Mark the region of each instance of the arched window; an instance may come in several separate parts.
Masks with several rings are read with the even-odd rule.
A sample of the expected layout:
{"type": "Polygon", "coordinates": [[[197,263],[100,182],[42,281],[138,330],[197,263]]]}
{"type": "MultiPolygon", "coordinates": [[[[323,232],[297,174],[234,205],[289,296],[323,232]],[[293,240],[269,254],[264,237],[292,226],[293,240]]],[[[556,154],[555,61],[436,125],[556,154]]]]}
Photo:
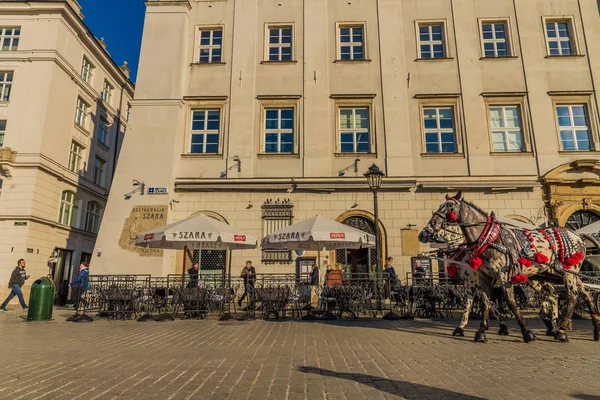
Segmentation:
{"type": "Polygon", "coordinates": [[[592,211],[586,210],[579,210],[572,214],[568,219],[566,223],[566,227],[575,231],[600,220],[599,215],[592,211]]]}
{"type": "Polygon", "coordinates": [[[101,219],[101,215],[102,209],[98,203],[93,201],[90,201],[87,206],[86,217],[85,230],[92,233],[97,234],[99,230],[101,219]]]}
{"type": "Polygon", "coordinates": [[[77,213],[77,198],[76,194],[70,191],[64,191],[62,194],[60,207],[59,218],[59,223],[70,226],[74,226],[77,213]]]}

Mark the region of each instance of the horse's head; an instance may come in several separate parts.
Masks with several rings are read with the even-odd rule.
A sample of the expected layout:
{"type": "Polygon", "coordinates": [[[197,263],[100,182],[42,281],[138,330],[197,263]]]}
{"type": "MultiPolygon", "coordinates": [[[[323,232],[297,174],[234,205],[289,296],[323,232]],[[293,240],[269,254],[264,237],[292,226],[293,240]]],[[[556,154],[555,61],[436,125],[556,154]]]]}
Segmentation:
{"type": "Polygon", "coordinates": [[[451,197],[446,194],[446,199],[440,206],[436,212],[434,212],[432,217],[420,233],[418,238],[421,243],[435,242],[444,242],[444,229],[448,224],[450,222],[457,222],[460,217],[460,213],[462,197],[462,191],[459,191],[455,196],[451,197]]]}

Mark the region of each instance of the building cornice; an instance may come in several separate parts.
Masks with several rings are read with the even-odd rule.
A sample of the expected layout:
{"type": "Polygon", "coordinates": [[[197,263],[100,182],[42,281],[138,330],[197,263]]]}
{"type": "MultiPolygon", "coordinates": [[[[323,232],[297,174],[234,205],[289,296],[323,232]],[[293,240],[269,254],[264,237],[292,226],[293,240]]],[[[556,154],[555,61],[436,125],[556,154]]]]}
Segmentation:
{"type": "Polygon", "coordinates": [[[0,221],[24,221],[33,222],[48,226],[52,228],[56,228],[68,232],[74,232],[82,234],[91,238],[91,239],[95,239],[97,235],[93,233],[80,229],[60,224],[60,223],[44,218],[36,216],[30,215],[0,215],[0,221]]]}
{"type": "Polygon", "coordinates": [[[192,7],[189,0],[146,0],[145,3],[146,7],[153,6],[182,6],[187,7],[191,11],[192,7]]]}

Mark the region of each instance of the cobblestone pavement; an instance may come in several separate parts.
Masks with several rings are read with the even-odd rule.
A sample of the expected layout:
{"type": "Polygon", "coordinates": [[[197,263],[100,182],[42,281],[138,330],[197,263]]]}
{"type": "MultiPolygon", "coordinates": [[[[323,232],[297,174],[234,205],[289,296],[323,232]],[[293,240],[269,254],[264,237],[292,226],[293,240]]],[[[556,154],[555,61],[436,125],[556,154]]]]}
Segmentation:
{"type": "Polygon", "coordinates": [[[449,398],[472,399],[554,399],[559,398],[600,399],[600,343],[593,342],[589,320],[576,320],[570,343],[556,343],[544,336],[541,324],[537,320],[529,320],[540,340],[529,344],[523,343],[513,321],[511,337],[497,337],[495,326],[490,329],[487,344],[472,343],[475,321],[465,338],[452,338],[453,320],[382,321],[371,320],[320,322],[273,321],[221,322],[215,321],[135,322],[96,321],[91,323],[70,323],[65,321],[66,310],[56,312],[56,321],[24,323],[22,312],[0,313],[0,399],[60,398],[65,399],[312,399],[434,399],[449,398]]]}

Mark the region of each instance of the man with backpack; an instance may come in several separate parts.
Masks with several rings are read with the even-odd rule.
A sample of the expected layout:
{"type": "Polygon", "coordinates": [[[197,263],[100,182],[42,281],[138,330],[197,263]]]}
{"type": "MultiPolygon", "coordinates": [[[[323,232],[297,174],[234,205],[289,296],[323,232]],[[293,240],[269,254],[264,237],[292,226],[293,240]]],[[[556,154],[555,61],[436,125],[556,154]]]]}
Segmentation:
{"type": "Polygon", "coordinates": [[[241,274],[241,278],[243,278],[244,284],[244,293],[242,297],[238,301],[238,306],[241,307],[243,301],[248,295],[250,299],[250,306],[254,307],[254,286],[256,278],[256,271],[252,264],[252,261],[247,261],[246,265],[243,269],[241,274]]]}
{"type": "Polygon", "coordinates": [[[6,299],[0,307],[0,311],[7,311],[6,307],[11,300],[16,296],[18,298],[23,311],[27,311],[28,307],[25,302],[21,287],[25,284],[25,282],[30,276],[26,274],[25,267],[26,264],[24,259],[19,259],[18,264],[12,273],[9,282],[8,286],[11,291],[6,299]]]}

